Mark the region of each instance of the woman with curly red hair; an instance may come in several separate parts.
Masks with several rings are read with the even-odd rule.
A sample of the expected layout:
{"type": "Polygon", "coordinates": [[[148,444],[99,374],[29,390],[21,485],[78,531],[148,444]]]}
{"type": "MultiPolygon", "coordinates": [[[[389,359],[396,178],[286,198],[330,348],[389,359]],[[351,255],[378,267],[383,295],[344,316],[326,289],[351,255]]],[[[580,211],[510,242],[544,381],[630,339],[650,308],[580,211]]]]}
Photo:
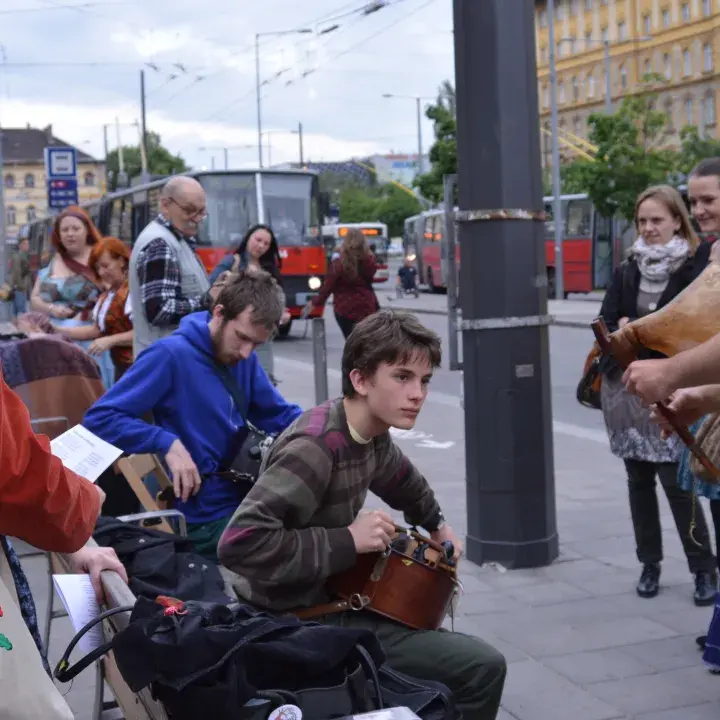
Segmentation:
{"type": "MultiPolygon", "coordinates": [[[[86,212],[79,207],[69,206],[58,215],[53,226],[51,240],[55,251],[48,265],[39,271],[31,296],[30,305],[32,310],[49,315],[55,327],[63,329],[85,325],[93,325],[92,310],[100,292],[97,276],[89,265],[91,249],[101,241],[101,235],[86,212]]],[[[113,370],[109,355],[104,354],[97,358],[103,380],[107,388],[113,383],[113,370]]],[[[78,341],[78,345],[88,351],[90,341],[78,341]]]]}
{"type": "Polygon", "coordinates": [[[88,351],[91,355],[97,356],[109,350],[115,370],[114,379],[116,383],[133,362],[132,346],[133,340],[132,310],[129,294],[128,271],[130,255],[130,249],[120,239],[113,237],[107,237],[92,246],[88,264],[98,277],[105,290],[96,303],[93,309],[93,324],[63,329],[63,334],[70,339],[76,341],[92,341],[88,351]]]}

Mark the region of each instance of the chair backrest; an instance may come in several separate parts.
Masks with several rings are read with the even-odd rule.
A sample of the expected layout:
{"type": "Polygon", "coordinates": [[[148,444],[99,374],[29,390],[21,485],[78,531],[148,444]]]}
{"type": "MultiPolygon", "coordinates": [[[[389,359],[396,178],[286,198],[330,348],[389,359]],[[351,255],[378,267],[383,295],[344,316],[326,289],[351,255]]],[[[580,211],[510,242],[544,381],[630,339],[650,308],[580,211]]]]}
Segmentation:
{"type": "MultiPolygon", "coordinates": [[[[123,475],[137,497],[140,503],[146,512],[157,512],[161,509],[156,500],[152,497],[142,479],[151,473],[155,474],[162,487],[171,486],[171,483],[158,459],[154,455],[144,454],[120,458],[116,463],[117,471],[123,475]]],[[[171,526],[163,519],[157,528],[168,532],[173,533],[171,526]]]]}

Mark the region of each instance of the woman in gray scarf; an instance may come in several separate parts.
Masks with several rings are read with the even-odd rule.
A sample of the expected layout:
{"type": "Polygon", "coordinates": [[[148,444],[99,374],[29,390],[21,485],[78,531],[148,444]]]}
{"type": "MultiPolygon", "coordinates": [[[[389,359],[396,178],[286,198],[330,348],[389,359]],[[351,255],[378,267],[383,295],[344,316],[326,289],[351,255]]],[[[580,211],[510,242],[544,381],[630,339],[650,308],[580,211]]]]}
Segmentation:
{"type": "MultiPolygon", "coordinates": [[[[601,392],[601,402],[612,453],[624,461],[628,479],[630,505],[638,557],[642,569],[636,592],[643,598],[653,597],[659,593],[660,565],[663,557],[661,524],[655,482],[657,475],[667,497],[695,584],[694,602],[698,605],[713,604],[717,591],[716,564],[711,548],[707,526],[702,508],[698,503],[695,509],[697,526],[694,535],[699,545],[690,536],[693,508],[692,495],[676,485],[677,470],[682,448],[678,438],[662,439],[658,426],[650,419],[650,411],[624,389],[619,368],[611,362],[604,373],[601,392]]],[[[686,288],[705,267],[694,258],[699,242],[680,194],[671,186],[655,186],[642,193],[636,202],[635,221],[638,237],[627,260],[616,270],[602,305],[601,314],[611,332],[636,319],[660,309],[686,288]]]]}

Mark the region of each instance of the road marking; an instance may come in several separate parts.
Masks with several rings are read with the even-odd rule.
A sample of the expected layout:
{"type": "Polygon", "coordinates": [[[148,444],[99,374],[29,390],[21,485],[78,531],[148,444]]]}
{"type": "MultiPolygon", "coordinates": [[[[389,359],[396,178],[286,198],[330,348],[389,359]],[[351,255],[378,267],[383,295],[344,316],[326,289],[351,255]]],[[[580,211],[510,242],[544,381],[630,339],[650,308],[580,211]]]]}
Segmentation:
{"type": "MultiPolygon", "coordinates": [[[[585,427],[580,425],[558,421],[553,421],[553,429],[555,433],[575,438],[608,445],[608,438],[604,431],[585,427]]],[[[461,409],[460,402],[460,397],[430,389],[426,403],[461,409]]],[[[312,363],[289,358],[275,354],[274,361],[278,366],[310,373],[315,370],[312,363]]],[[[328,377],[339,380],[343,376],[338,369],[328,368],[328,377]]]]}

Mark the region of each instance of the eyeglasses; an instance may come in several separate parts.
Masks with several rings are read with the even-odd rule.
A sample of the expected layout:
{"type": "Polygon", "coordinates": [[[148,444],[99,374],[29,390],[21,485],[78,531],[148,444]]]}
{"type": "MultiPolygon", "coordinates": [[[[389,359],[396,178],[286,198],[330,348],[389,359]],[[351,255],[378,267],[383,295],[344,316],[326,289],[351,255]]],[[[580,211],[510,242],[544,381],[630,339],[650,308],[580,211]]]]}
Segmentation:
{"type": "Polygon", "coordinates": [[[187,215],[189,219],[200,220],[198,221],[204,220],[207,216],[207,211],[205,207],[199,210],[192,206],[187,206],[183,205],[173,198],[168,198],[170,202],[174,203],[176,205],[187,215]]]}

